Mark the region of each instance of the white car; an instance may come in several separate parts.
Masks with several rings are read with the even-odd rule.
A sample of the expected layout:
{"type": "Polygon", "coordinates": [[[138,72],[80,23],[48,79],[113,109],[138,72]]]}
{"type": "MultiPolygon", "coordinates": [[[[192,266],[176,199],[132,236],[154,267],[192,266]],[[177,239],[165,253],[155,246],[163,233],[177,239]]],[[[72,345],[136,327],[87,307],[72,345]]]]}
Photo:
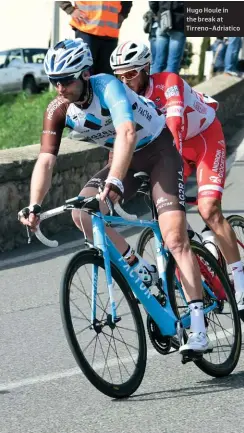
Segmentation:
{"type": "Polygon", "coordinates": [[[0,51],[0,93],[17,93],[23,90],[27,93],[32,94],[48,88],[49,84],[48,78],[44,71],[43,63],[47,49],[43,48],[20,48],[4,51],[0,51]]]}

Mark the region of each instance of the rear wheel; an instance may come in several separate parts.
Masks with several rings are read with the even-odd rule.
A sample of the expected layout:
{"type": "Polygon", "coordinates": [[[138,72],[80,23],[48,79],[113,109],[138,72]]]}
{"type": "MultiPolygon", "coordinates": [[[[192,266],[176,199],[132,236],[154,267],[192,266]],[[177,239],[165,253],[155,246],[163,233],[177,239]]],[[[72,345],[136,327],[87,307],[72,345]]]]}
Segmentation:
{"type": "MultiPolygon", "coordinates": [[[[239,317],[236,303],[232,288],[228,280],[216,260],[208,250],[201,244],[191,240],[191,247],[197,259],[200,268],[203,286],[203,301],[205,309],[210,308],[215,301],[217,307],[208,312],[210,313],[205,314],[205,322],[207,329],[208,335],[213,345],[213,352],[204,355],[201,360],[194,362],[198,367],[207,374],[216,377],[221,377],[229,375],[237,365],[240,356],[242,335],[239,317]]],[[[171,305],[178,309],[179,315],[185,314],[187,306],[185,299],[182,295],[183,291],[178,291],[178,298],[176,295],[178,290],[174,290],[169,293],[171,297],[171,305]]],[[[169,272],[169,278],[173,272],[169,272]]]]}
{"type": "MultiPolygon", "coordinates": [[[[208,250],[202,245],[191,240],[191,246],[198,261],[202,275],[204,308],[210,307],[216,301],[216,308],[205,315],[205,321],[207,326],[208,334],[213,343],[213,353],[205,354],[201,360],[196,362],[196,365],[207,374],[216,377],[226,376],[232,372],[236,365],[239,359],[241,347],[241,330],[238,312],[232,288],[228,279],[223,272],[218,263],[208,250]],[[218,302],[210,292],[214,292],[218,300],[218,302]]],[[[176,278],[178,273],[176,267],[174,272],[172,268],[175,264],[173,257],[170,255],[167,271],[167,279],[174,278],[174,282],[169,281],[168,287],[174,287],[174,289],[169,291],[169,295],[172,307],[176,313],[178,317],[189,314],[189,309],[181,285],[176,278]]],[[[153,246],[154,238],[153,231],[147,228],[142,232],[137,244],[137,252],[147,260],[151,264],[156,264],[156,259],[153,246]]],[[[187,330],[184,330],[184,337],[187,338],[187,330]]],[[[179,345],[176,337],[173,341],[179,345]]],[[[175,343],[174,348],[178,347],[175,343]]]]}
{"type": "Polygon", "coordinates": [[[242,216],[236,215],[232,215],[228,217],[227,216],[227,220],[233,229],[236,235],[239,252],[241,257],[241,260],[244,264],[244,219],[242,216]]]}
{"type": "MultiPolygon", "coordinates": [[[[242,216],[238,215],[232,215],[228,217],[227,216],[227,220],[233,229],[235,233],[237,241],[239,251],[241,260],[244,265],[244,219],[242,216]]],[[[227,265],[228,272],[229,278],[234,288],[232,273],[230,266],[227,265]]],[[[239,315],[242,321],[244,322],[244,310],[240,310],[242,311],[239,311],[239,315]]]]}

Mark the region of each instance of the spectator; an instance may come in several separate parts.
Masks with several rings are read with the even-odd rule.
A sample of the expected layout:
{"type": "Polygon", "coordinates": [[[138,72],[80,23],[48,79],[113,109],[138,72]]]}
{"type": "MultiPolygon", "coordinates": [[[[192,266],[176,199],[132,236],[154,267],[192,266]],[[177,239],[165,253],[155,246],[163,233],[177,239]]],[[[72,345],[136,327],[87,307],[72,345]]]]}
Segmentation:
{"type": "Polygon", "coordinates": [[[102,1],[98,2],[88,1],[74,1],[74,7],[70,1],[61,1],[59,5],[67,14],[71,15],[71,20],[70,24],[74,30],[76,38],[80,37],[88,44],[92,52],[94,68],[92,74],[105,73],[113,74],[110,66],[110,55],[117,46],[119,34],[119,30],[125,18],[127,18],[132,6],[132,1],[102,1]]]}
{"type": "Polygon", "coordinates": [[[222,37],[217,37],[215,41],[211,47],[211,49],[213,52],[212,72],[214,74],[219,73],[224,71],[225,56],[226,52],[227,45],[226,41],[227,40],[222,37]]]}
{"type": "Polygon", "coordinates": [[[158,27],[158,23],[157,16],[153,14],[154,13],[150,10],[145,13],[143,17],[144,21],[144,32],[149,34],[149,38],[151,54],[151,69],[153,69],[154,61],[155,63],[156,51],[156,32],[158,27]]]}
{"type": "Polygon", "coordinates": [[[226,51],[224,65],[224,72],[229,75],[238,76],[238,73],[237,68],[239,51],[240,51],[242,43],[242,38],[240,37],[229,37],[228,40],[227,50],[226,51]]]}
{"type": "Polygon", "coordinates": [[[152,12],[158,16],[158,23],[159,23],[156,34],[156,56],[154,65],[152,69],[152,73],[156,73],[164,71],[178,73],[180,68],[181,60],[183,55],[186,38],[184,34],[184,2],[165,1],[149,1],[149,5],[152,12]]]}

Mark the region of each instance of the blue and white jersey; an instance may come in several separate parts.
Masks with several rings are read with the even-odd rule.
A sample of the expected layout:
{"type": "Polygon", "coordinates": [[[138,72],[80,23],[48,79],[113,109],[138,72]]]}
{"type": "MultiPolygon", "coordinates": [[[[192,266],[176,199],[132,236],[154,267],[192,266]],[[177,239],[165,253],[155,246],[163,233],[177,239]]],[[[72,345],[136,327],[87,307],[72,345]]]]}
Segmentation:
{"type": "Polygon", "coordinates": [[[140,149],[156,139],[165,126],[165,115],[159,110],[158,110],[153,102],[137,94],[111,75],[105,74],[101,74],[90,77],[90,83],[93,94],[90,98],[91,102],[82,106],[72,103],[66,103],[63,97],[58,97],[49,104],[44,119],[44,124],[42,152],[54,146],[56,151],[51,151],[51,153],[57,154],[62,134],[63,127],[66,126],[77,133],[79,133],[84,141],[88,139],[93,142],[109,148],[113,147],[116,134],[116,127],[127,121],[131,121],[135,124],[137,136],[136,150],[140,149]]]}

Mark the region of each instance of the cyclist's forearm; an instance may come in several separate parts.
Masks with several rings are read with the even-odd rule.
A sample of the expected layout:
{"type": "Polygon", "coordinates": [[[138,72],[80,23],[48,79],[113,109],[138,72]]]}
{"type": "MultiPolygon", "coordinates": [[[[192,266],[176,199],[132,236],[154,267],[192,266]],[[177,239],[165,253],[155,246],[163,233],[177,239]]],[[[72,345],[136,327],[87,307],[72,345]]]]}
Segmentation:
{"type": "Polygon", "coordinates": [[[110,171],[109,175],[117,178],[123,180],[127,172],[135,149],[136,139],[136,135],[135,131],[129,128],[123,132],[117,134],[116,139],[114,144],[113,157],[110,171]]]}
{"type": "Polygon", "coordinates": [[[38,159],[36,163],[32,174],[30,192],[30,204],[40,204],[41,206],[43,200],[47,193],[50,188],[52,179],[53,168],[56,160],[56,156],[48,154],[40,154],[38,159]]]}

